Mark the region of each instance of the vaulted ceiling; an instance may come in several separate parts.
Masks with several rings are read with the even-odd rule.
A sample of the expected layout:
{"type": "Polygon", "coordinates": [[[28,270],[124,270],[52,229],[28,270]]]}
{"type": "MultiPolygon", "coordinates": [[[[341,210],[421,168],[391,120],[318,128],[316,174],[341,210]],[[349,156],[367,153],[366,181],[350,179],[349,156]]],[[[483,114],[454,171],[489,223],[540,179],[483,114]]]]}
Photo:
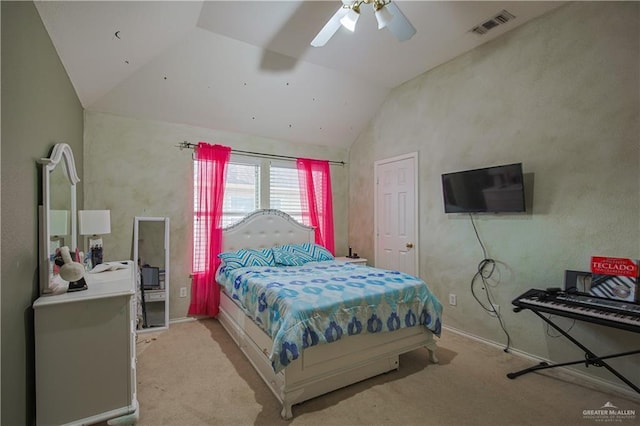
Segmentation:
{"type": "Polygon", "coordinates": [[[371,4],[363,4],[355,32],[341,28],[324,47],[311,47],[309,43],[342,4],[339,0],[326,1],[51,1],[35,2],[40,15],[84,108],[88,110],[236,132],[293,142],[348,147],[372,118],[391,89],[556,7],[563,2],[501,1],[399,1],[395,3],[418,31],[410,40],[399,43],[387,29],[378,30],[371,4]],[[470,30],[506,11],[516,17],[480,35],[470,30]]]}

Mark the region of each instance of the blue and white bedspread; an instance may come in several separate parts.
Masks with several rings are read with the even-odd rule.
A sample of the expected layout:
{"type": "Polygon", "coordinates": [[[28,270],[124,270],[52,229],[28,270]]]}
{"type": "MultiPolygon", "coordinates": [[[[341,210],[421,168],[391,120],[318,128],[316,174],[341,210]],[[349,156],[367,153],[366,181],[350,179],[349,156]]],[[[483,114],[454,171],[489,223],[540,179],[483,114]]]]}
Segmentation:
{"type": "Polygon", "coordinates": [[[270,358],[275,372],[280,371],[297,358],[304,349],[312,346],[333,342],[350,335],[385,332],[413,326],[423,326],[440,336],[442,305],[422,280],[403,273],[335,261],[308,262],[302,266],[272,266],[244,267],[230,270],[221,265],[215,278],[235,300],[239,301],[245,312],[274,340],[270,358]]]}

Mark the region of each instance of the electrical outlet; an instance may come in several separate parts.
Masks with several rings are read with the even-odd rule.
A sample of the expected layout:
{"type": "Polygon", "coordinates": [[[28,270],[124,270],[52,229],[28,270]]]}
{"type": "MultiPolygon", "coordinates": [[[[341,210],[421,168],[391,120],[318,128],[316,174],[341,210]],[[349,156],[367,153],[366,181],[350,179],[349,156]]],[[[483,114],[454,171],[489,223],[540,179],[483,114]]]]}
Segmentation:
{"type": "Polygon", "coordinates": [[[180,294],[179,294],[181,298],[187,297],[187,288],[185,287],[181,287],[180,290],[180,294]]]}
{"type": "Polygon", "coordinates": [[[456,306],[457,302],[457,298],[455,294],[451,293],[450,295],[449,293],[449,304],[452,306],[456,306]]]}
{"type": "Polygon", "coordinates": [[[499,307],[500,309],[499,305],[495,304],[492,304],[493,309],[494,310],[489,312],[489,315],[495,317],[499,314],[500,310],[499,307]]]}

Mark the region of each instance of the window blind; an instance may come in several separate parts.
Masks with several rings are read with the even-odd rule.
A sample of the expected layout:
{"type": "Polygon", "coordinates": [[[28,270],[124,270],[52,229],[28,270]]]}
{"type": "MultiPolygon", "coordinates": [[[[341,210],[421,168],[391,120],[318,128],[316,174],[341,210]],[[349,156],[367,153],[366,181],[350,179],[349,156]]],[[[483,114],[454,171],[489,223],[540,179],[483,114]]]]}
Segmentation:
{"type": "Polygon", "coordinates": [[[302,212],[300,194],[300,189],[298,179],[298,170],[294,167],[289,167],[278,165],[272,163],[270,167],[270,208],[282,210],[290,215],[295,219],[300,222],[302,221],[302,212]]]}

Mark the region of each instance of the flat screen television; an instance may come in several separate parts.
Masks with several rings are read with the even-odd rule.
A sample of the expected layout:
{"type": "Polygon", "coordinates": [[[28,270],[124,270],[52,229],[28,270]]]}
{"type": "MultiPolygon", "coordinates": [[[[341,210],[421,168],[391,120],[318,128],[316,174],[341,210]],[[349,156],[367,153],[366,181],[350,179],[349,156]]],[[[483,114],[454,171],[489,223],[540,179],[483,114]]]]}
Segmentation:
{"type": "Polygon", "coordinates": [[[483,168],[442,174],[442,181],[444,208],[445,213],[512,213],[525,212],[525,202],[522,163],[510,164],[483,168]]]}

